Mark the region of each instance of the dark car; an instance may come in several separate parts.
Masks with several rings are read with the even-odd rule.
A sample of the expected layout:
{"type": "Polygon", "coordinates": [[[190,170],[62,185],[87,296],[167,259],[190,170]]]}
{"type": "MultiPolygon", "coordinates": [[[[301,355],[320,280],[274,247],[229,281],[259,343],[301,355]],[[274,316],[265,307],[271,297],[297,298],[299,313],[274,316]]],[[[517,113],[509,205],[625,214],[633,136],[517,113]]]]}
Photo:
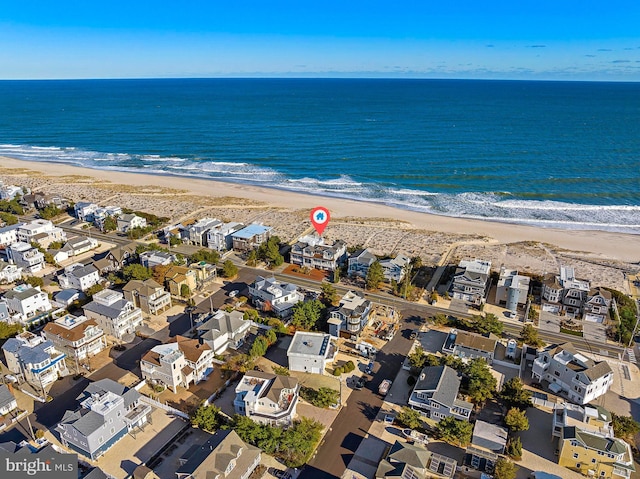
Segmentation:
{"type": "Polygon", "coordinates": [[[354,386],[354,389],[358,390],[362,390],[366,385],[367,383],[367,379],[363,377],[360,378],[359,377],[354,386]]]}
{"type": "Polygon", "coordinates": [[[371,362],[369,362],[365,370],[366,375],[367,374],[371,374],[373,373],[374,363],[372,360],[371,362]]]}

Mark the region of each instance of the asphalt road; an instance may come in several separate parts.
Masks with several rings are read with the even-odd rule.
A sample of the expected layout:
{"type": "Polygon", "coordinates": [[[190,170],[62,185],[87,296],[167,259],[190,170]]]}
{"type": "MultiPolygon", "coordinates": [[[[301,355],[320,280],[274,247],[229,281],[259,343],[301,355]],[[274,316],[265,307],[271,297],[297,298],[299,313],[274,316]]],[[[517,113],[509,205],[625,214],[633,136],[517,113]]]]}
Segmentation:
{"type": "Polygon", "coordinates": [[[383,402],[383,398],[378,393],[378,387],[383,380],[388,378],[393,379],[397,374],[406,356],[411,348],[412,342],[409,338],[411,331],[419,326],[419,312],[413,308],[408,308],[402,311],[403,319],[399,332],[380,350],[376,356],[373,379],[361,391],[353,390],[349,398],[347,406],[343,407],[323,441],[315,457],[304,469],[301,474],[302,479],[325,479],[341,477],[344,471],[377,415],[383,402]]]}

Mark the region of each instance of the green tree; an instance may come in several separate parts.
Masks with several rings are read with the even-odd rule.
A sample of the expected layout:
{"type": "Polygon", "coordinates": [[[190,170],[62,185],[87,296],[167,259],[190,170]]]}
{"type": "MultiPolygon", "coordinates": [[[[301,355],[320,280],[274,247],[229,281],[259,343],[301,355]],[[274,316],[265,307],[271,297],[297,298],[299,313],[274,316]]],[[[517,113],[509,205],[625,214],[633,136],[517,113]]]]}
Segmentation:
{"type": "Polygon", "coordinates": [[[472,322],[470,326],[472,330],[480,334],[487,334],[491,333],[499,336],[503,333],[504,325],[494,314],[489,313],[484,316],[480,315],[474,315],[472,318],[472,322]]]}
{"type": "Polygon", "coordinates": [[[285,376],[291,376],[290,371],[288,368],[280,366],[275,366],[271,369],[273,369],[273,373],[278,375],[285,376]]]}
{"type": "Polygon", "coordinates": [[[515,479],[519,467],[512,462],[508,460],[503,458],[499,458],[496,463],[495,468],[494,475],[495,479],[515,479]]]}
{"type": "Polygon", "coordinates": [[[182,244],[182,239],[176,236],[171,236],[168,242],[169,246],[176,246],[182,244]]]}
{"type": "Polygon", "coordinates": [[[384,271],[379,261],[376,261],[370,265],[366,277],[366,284],[367,288],[374,290],[379,288],[380,284],[384,281],[384,271]]]}
{"type": "Polygon", "coordinates": [[[22,207],[15,198],[9,201],[5,200],[0,200],[0,211],[17,215],[23,215],[24,211],[22,207]]]}
{"type": "Polygon", "coordinates": [[[92,286],[86,290],[86,296],[91,297],[105,288],[103,284],[99,283],[92,286]]]}
{"type": "Polygon", "coordinates": [[[411,258],[410,263],[412,269],[416,270],[422,267],[423,266],[423,262],[421,256],[415,256],[411,258]]]}
{"type": "Polygon", "coordinates": [[[13,225],[18,223],[19,222],[18,217],[13,214],[4,212],[0,212],[0,220],[6,224],[7,225],[13,225]]]}
{"type": "Polygon", "coordinates": [[[331,388],[322,387],[317,390],[309,387],[302,387],[300,390],[301,397],[306,401],[317,407],[323,408],[327,408],[339,401],[339,391],[331,388]]]}
{"type": "Polygon", "coordinates": [[[312,329],[322,317],[325,307],[319,300],[314,300],[297,303],[293,308],[291,324],[297,328],[308,330],[312,329]]]}
{"type": "Polygon", "coordinates": [[[417,369],[421,369],[424,367],[427,360],[427,355],[424,349],[420,346],[416,346],[416,347],[407,357],[411,366],[417,369]]]}
{"type": "Polygon", "coordinates": [[[19,324],[9,324],[3,321],[0,321],[0,340],[8,339],[15,336],[22,331],[22,326],[19,324]]]}
{"type": "Polygon", "coordinates": [[[42,287],[44,286],[44,282],[43,278],[34,276],[29,276],[24,279],[26,283],[33,287],[42,287]]]}
{"type": "Polygon", "coordinates": [[[338,296],[337,291],[334,285],[327,282],[323,282],[321,286],[321,299],[323,303],[327,306],[331,306],[337,304],[338,296]]]}
{"type": "Polygon", "coordinates": [[[276,343],[277,339],[277,335],[274,329],[270,329],[266,331],[265,336],[265,337],[267,341],[270,346],[276,343]]]}
{"type": "Polygon", "coordinates": [[[436,435],[445,442],[463,447],[469,444],[471,440],[473,429],[473,425],[467,421],[462,421],[457,419],[452,416],[448,416],[440,420],[436,426],[436,435]]]}
{"type": "Polygon", "coordinates": [[[235,371],[243,373],[250,370],[254,367],[254,362],[253,358],[249,355],[245,354],[236,354],[236,355],[229,357],[226,362],[222,367],[225,371],[235,371]]]}
{"type": "Polygon", "coordinates": [[[64,245],[65,244],[61,241],[54,241],[49,244],[49,250],[57,250],[61,249],[64,245]]]}
{"type": "Polygon", "coordinates": [[[222,423],[221,411],[219,407],[212,405],[206,406],[202,404],[191,417],[191,424],[195,427],[211,432],[215,432],[219,428],[222,423]]]}
{"type": "Polygon", "coordinates": [[[44,207],[44,208],[39,210],[39,216],[43,219],[49,220],[61,214],[62,210],[58,209],[55,205],[51,204],[49,204],[44,207]]]}
{"type": "Polygon", "coordinates": [[[520,338],[522,342],[535,348],[542,347],[545,345],[544,341],[539,338],[538,331],[533,325],[529,324],[525,324],[520,332],[520,338]]]}
{"type": "Polygon", "coordinates": [[[220,260],[220,256],[218,252],[210,249],[201,249],[194,254],[190,257],[192,263],[198,263],[203,261],[207,263],[216,264],[220,260]]]}
{"type": "Polygon", "coordinates": [[[180,290],[180,295],[185,298],[190,296],[191,295],[191,291],[188,285],[186,284],[182,284],[180,290]]]}
{"type": "Polygon", "coordinates": [[[246,262],[247,266],[254,267],[257,265],[258,259],[258,255],[256,250],[251,250],[248,255],[247,257],[247,261],[246,262]]]}
{"type": "Polygon", "coordinates": [[[417,429],[421,427],[423,422],[422,419],[421,414],[417,411],[409,407],[405,406],[401,410],[396,416],[396,421],[405,427],[413,429],[417,429]]]}
{"type": "Polygon", "coordinates": [[[500,393],[500,397],[508,407],[517,407],[521,409],[525,409],[528,407],[532,406],[531,399],[531,391],[523,388],[523,384],[519,377],[515,377],[505,382],[500,393]]]}
{"type": "Polygon", "coordinates": [[[131,264],[124,267],[122,271],[122,275],[125,281],[127,282],[131,280],[144,280],[148,279],[152,277],[152,271],[148,268],[140,264],[131,264]]]}
{"type": "Polygon", "coordinates": [[[465,373],[468,378],[468,392],[474,404],[483,404],[487,399],[491,399],[496,389],[497,383],[496,379],[491,373],[490,369],[485,361],[479,358],[473,358],[467,365],[465,373]]]}
{"type": "Polygon", "coordinates": [[[257,310],[253,309],[249,309],[244,311],[243,315],[243,319],[246,320],[250,320],[256,322],[260,322],[260,316],[257,310]]]}
{"type": "Polygon", "coordinates": [[[640,424],[631,417],[612,414],[612,424],[615,436],[623,439],[632,444],[634,443],[634,438],[640,431],[640,424]]]}
{"type": "Polygon", "coordinates": [[[283,256],[280,254],[279,249],[280,239],[276,236],[272,236],[265,242],[264,242],[258,247],[257,256],[259,259],[265,261],[270,267],[279,266],[283,264],[284,260],[283,256]]]}
{"type": "Polygon", "coordinates": [[[226,278],[230,278],[235,277],[238,273],[238,269],[234,263],[230,260],[226,260],[223,264],[222,272],[222,276],[226,278]]]}
{"type": "Polygon", "coordinates": [[[263,336],[259,336],[255,338],[255,339],[251,347],[249,352],[249,356],[253,358],[260,357],[264,356],[266,353],[269,345],[267,339],[263,336]]]}
{"type": "Polygon", "coordinates": [[[525,411],[517,408],[511,408],[507,413],[504,419],[505,423],[510,429],[513,433],[514,432],[524,431],[529,429],[529,422],[527,417],[525,411]]]}
{"type": "Polygon", "coordinates": [[[522,457],[522,445],[521,441],[519,437],[515,437],[510,439],[507,445],[506,454],[511,458],[515,460],[520,460],[522,457]]]}
{"type": "Polygon", "coordinates": [[[113,216],[110,216],[106,217],[103,223],[103,232],[107,233],[112,231],[116,231],[117,229],[117,221],[113,216]]]}

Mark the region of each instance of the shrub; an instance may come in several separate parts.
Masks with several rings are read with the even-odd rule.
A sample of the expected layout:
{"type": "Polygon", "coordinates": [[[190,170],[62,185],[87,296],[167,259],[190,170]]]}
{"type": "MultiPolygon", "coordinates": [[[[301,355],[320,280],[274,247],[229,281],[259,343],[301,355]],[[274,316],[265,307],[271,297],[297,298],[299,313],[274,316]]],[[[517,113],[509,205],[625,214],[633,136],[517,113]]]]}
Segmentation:
{"type": "Polygon", "coordinates": [[[335,376],[339,376],[343,374],[344,372],[343,368],[341,367],[336,367],[333,372],[334,377],[335,376]]]}
{"type": "Polygon", "coordinates": [[[347,373],[351,372],[355,370],[355,364],[352,362],[354,361],[348,361],[343,367],[345,372],[347,373]]]}

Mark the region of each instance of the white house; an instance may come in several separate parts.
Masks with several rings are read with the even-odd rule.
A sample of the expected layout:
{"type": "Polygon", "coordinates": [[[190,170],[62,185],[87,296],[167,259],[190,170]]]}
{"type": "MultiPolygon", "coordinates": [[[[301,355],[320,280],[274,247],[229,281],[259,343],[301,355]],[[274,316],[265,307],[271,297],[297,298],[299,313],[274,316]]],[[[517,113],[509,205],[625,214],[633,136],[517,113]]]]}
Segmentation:
{"type": "Polygon", "coordinates": [[[289,367],[290,371],[297,371],[308,372],[316,374],[324,374],[325,369],[335,360],[338,350],[333,338],[329,334],[323,333],[296,331],[287,352],[289,367]]]}
{"type": "Polygon", "coordinates": [[[332,336],[339,336],[339,331],[344,330],[351,334],[357,334],[369,323],[369,314],[372,306],[371,301],[365,298],[361,292],[348,291],[341,299],[338,307],[330,311],[329,316],[329,331],[332,336]]]}
{"type": "Polygon", "coordinates": [[[80,221],[93,222],[94,216],[94,212],[100,207],[96,204],[87,202],[79,202],[74,205],[74,209],[75,215],[80,221]]]}
{"type": "Polygon", "coordinates": [[[66,355],[56,349],[53,344],[42,337],[26,331],[13,338],[8,339],[2,347],[9,370],[14,374],[19,375],[37,390],[44,393],[47,387],[57,380],[59,376],[64,375],[68,373],[64,359],[66,355]]]}
{"type": "Polygon", "coordinates": [[[84,292],[101,281],[101,278],[97,269],[92,264],[84,265],[80,263],[76,263],[65,267],[63,274],[59,274],[57,277],[61,287],[67,289],[77,289],[84,292]]]}
{"type": "Polygon", "coordinates": [[[28,243],[36,242],[43,247],[48,247],[49,244],[54,241],[64,241],[66,238],[66,234],[60,227],[55,227],[51,221],[42,219],[37,219],[27,224],[21,224],[17,231],[18,241],[28,243]]]}
{"type": "Polygon", "coordinates": [[[147,223],[145,218],[138,216],[134,214],[124,214],[117,218],[117,229],[121,232],[126,233],[135,228],[143,228],[147,226],[147,223]]]}
{"type": "Polygon", "coordinates": [[[348,266],[347,273],[349,277],[358,276],[363,278],[367,276],[369,268],[377,259],[376,255],[367,249],[359,249],[350,255],[348,259],[348,266]]]}
{"type": "Polygon", "coordinates": [[[461,379],[455,370],[447,366],[430,366],[423,368],[409,398],[408,404],[412,407],[433,420],[438,421],[446,417],[452,416],[458,420],[468,421],[474,405],[458,398],[461,379]]]}
{"type": "Polygon", "coordinates": [[[82,236],[78,236],[69,239],[65,245],[59,251],[66,253],[68,257],[72,257],[89,251],[98,247],[99,243],[95,238],[90,238],[82,236]]]}
{"type": "Polygon", "coordinates": [[[496,304],[505,304],[506,309],[512,311],[516,311],[518,306],[526,304],[528,296],[530,283],[530,277],[519,275],[516,270],[509,270],[503,267],[501,268],[496,293],[496,304]]]}
{"type": "Polygon", "coordinates": [[[177,336],[172,342],[154,347],[142,357],[140,364],[143,379],[154,382],[158,382],[172,389],[175,393],[178,387],[188,388],[190,384],[199,382],[207,377],[213,371],[215,355],[212,349],[206,344],[201,344],[198,340],[177,336]]]}
{"type": "Polygon", "coordinates": [[[24,323],[41,313],[45,313],[51,310],[52,306],[46,293],[41,291],[39,287],[32,287],[26,284],[22,284],[14,287],[13,289],[6,292],[3,297],[10,311],[15,314],[20,321],[24,323]]]}
{"type": "Polygon", "coordinates": [[[453,280],[451,286],[451,293],[453,298],[471,302],[475,304],[481,304],[484,300],[485,294],[488,286],[491,264],[490,262],[476,259],[472,261],[463,260],[459,263],[459,267],[454,274],[453,280]]]}
{"type": "Polygon", "coordinates": [[[22,275],[22,268],[19,267],[13,264],[10,264],[0,259],[0,283],[12,283],[20,279],[22,275]]]}
{"type": "Polygon", "coordinates": [[[611,292],[601,287],[591,288],[587,296],[587,299],[584,305],[584,313],[583,320],[592,322],[603,323],[609,315],[609,310],[612,300],[611,292]]]}
{"type": "Polygon", "coordinates": [[[54,345],[57,350],[63,352],[73,360],[80,361],[97,354],[107,346],[103,331],[98,326],[96,320],[91,320],[84,316],[75,316],[68,314],[46,324],[43,330],[43,336],[54,345]]]}
{"type": "Polygon", "coordinates": [[[236,232],[244,228],[245,224],[234,222],[228,222],[213,227],[207,231],[207,247],[219,251],[224,251],[232,249],[233,246],[232,235],[236,232]]]}
{"type": "Polygon", "coordinates": [[[613,373],[609,364],[605,361],[596,362],[579,353],[571,343],[566,343],[555,348],[540,352],[533,363],[532,378],[538,381],[548,381],[550,390],[567,398],[571,401],[583,405],[589,403],[607,392],[613,383],[613,373]]]}
{"type": "Polygon", "coordinates": [[[249,285],[249,294],[253,303],[259,310],[266,311],[272,311],[281,317],[285,317],[289,315],[293,307],[296,304],[304,300],[304,295],[298,291],[296,285],[289,283],[282,283],[275,280],[275,278],[265,278],[261,276],[257,276],[254,282],[249,285]]]}
{"type": "Polygon", "coordinates": [[[143,318],[141,309],[134,306],[132,302],[124,299],[123,294],[109,289],[106,289],[93,295],[93,300],[83,307],[85,315],[90,319],[94,319],[102,330],[107,334],[121,340],[126,335],[134,334],[136,330],[142,323],[143,318]]]}
{"type": "Polygon", "coordinates": [[[151,251],[146,251],[139,254],[140,264],[148,268],[152,268],[156,266],[163,265],[169,265],[173,263],[177,259],[176,255],[162,251],[158,251],[150,250],[151,251]]]}
{"type": "Polygon", "coordinates": [[[18,196],[22,196],[24,192],[22,188],[18,186],[12,185],[5,185],[0,181],[0,199],[9,201],[14,199],[18,196]]]}
{"type": "Polygon", "coordinates": [[[28,273],[32,274],[42,270],[45,266],[44,254],[34,248],[29,244],[21,242],[17,242],[9,246],[8,251],[8,256],[17,266],[22,268],[28,273]]]}
{"type": "Polygon", "coordinates": [[[402,281],[407,273],[411,260],[410,258],[402,254],[398,254],[395,258],[379,260],[383,269],[385,281],[389,282],[394,281],[398,283],[402,281]]]}
{"type": "Polygon", "coordinates": [[[326,271],[335,271],[337,267],[345,261],[346,255],[346,244],[340,240],[331,245],[326,245],[323,238],[317,237],[306,236],[299,239],[299,241],[292,245],[290,256],[290,263],[304,267],[313,268],[326,271]]]}
{"type": "Polygon", "coordinates": [[[221,310],[217,310],[214,314],[207,318],[203,324],[197,328],[200,338],[213,350],[215,354],[221,354],[230,348],[237,349],[243,344],[252,323],[243,319],[243,313],[236,311],[228,312],[221,310]]]}
{"type": "Polygon", "coordinates": [[[235,391],[234,408],[236,413],[248,417],[256,422],[273,426],[291,426],[295,417],[299,390],[298,380],[293,377],[273,374],[256,371],[248,371],[237,385],[235,391]]]}
{"type": "Polygon", "coordinates": [[[588,280],[575,278],[575,271],[573,267],[561,266],[559,275],[550,274],[545,276],[543,283],[543,291],[542,295],[543,299],[543,308],[549,311],[566,314],[568,316],[575,317],[582,314],[590,289],[590,284],[588,280]]]}
{"type": "Polygon", "coordinates": [[[218,228],[222,226],[223,222],[214,218],[203,218],[193,224],[189,225],[183,235],[183,241],[189,244],[199,246],[207,246],[208,231],[214,228],[218,228]]]}
{"type": "Polygon", "coordinates": [[[23,224],[21,223],[12,225],[6,226],[0,228],[0,246],[7,246],[12,244],[18,242],[18,230],[23,224]]]}

